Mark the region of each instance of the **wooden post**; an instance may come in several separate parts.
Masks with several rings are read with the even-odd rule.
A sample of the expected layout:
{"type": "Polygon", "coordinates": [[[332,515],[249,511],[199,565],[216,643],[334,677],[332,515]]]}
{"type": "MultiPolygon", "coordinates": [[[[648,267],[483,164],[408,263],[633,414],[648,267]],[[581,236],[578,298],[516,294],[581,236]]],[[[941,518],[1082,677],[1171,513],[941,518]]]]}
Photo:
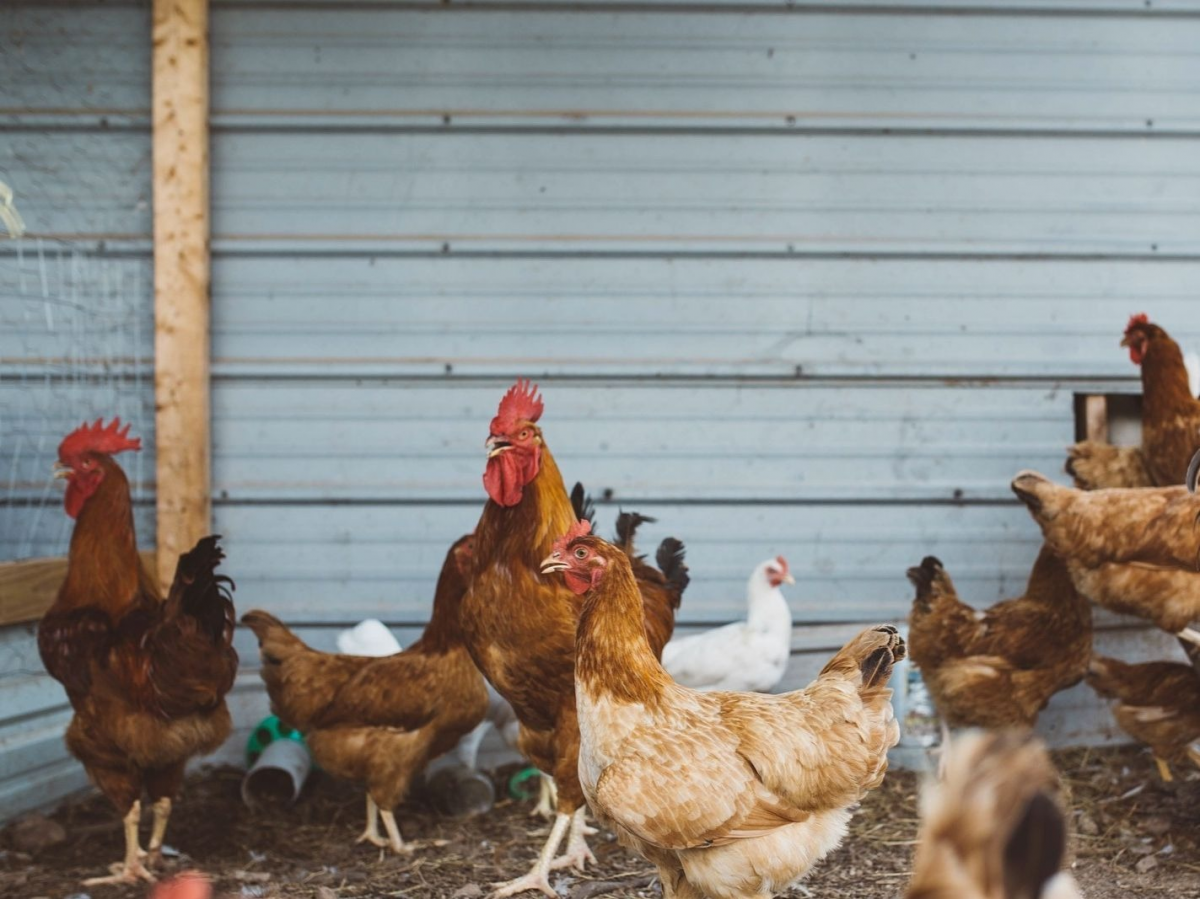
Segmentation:
{"type": "Polygon", "coordinates": [[[170,585],[178,557],[210,530],[211,504],[210,494],[209,297],[209,93],[208,0],[153,0],[153,173],[157,538],[157,569],[162,585],[170,585]]]}
{"type": "Polygon", "coordinates": [[[1107,406],[1107,399],[1105,395],[1086,395],[1085,400],[1085,421],[1086,439],[1093,442],[1108,443],[1109,437],[1107,406]]]}

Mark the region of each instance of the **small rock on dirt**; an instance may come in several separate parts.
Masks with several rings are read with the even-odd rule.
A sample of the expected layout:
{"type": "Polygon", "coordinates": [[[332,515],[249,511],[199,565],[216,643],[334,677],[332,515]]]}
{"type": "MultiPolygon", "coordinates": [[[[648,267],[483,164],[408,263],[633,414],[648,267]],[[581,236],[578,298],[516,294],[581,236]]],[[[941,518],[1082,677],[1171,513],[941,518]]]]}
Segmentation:
{"type": "Polygon", "coordinates": [[[317,888],[317,899],[338,899],[337,893],[332,889],[326,886],[322,886],[317,888]]]}
{"type": "Polygon", "coordinates": [[[478,899],[484,894],[482,889],[477,883],[469,883],[458,889],[452,894],[451,899],[478,899]]]}
{"type": "Polygon", "coordinates": [[[10,833],[11,844],[18,850],[35,855],[47,849],[66,841],[67,837],[65,828],[57,822],[35,813],[23,817],[12,826],[10,833]]]}
{"type": "Polygon", "coordinates": [[[1134,868],[1140,873],[1145,874],[1157,868],[1159,863],[1156,857],[1152,855],[1147,855],[1139,860],[1134,868]]]}
{"type": "Polygon", "coordinates": [[[1091,836],[1095,836],[1099,833],[1099,829],[1094,819],[1085,814],[1080,816],[1077,826],[1080,834],[1091,836]]]}

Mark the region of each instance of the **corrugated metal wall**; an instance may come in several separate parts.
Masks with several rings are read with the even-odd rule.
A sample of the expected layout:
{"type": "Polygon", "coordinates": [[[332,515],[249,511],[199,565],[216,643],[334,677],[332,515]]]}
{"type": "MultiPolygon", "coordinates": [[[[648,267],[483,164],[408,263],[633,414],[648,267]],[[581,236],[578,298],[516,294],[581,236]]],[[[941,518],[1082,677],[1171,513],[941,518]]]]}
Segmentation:
{"type": "MultiPolygon", "coordinates": [[[[1059,472],[1078,391],[1137,390],[1136,373],[1116,345],[1126,315],[1144,308],[1187,343],[1200,340],[1193,302],[1200,289],[1200,3],[1091,2],[756,4],[282,4],[233,0],[213,4],[214,410],[216,529],[226,536],[239,605],[276,610],[325,648],[341,625],[377,614],[410,635],[424,618],[444,547],[475,523],[481,502],[482,442],[499,396],[516,375],[537,376],[546,394],[545,432],[565,474],[603,497],[603,531],[620,505],[659,516],[645,545],[671,532],[686,540],[695,577],[681,612],[685,624],[727,620],[739,611],[745,575],[760,558],[784,552],[797,574],[795,682],[863,621],[904,616],[911,596],[902,572],[927,552],[941,555],[966,597],[982,604],[1020,591],[1038,544],[1037,531],[1006,485],[1021,466],[1059,472]]],[[[132,172],[146,145],[138,57],[111,53],[99,34],[125,46],[128,9],[110,6],[27,11],[55,91],[80,83],[77,105],[101,104],[129,132],[85,134],[90,152],[60,147],[55,131],[13,132],[30,150],[79,154],[54,177],[61,194],[93,198],[71,213],[71,230],[139,244],[146,217],[131,181],[97,177],[100,161],[132,172]]],[[[1085,690],[1060,696],[1043,725],[1057,740],[1102,739],[1107,718],[1085,690]]],[[[1127,656],[1173,650],[1155,636],[1106,617],[1100,648],[1127,656]]],[[[11,101],[21,122],[60,121],[36,92],[11,101]]],[[[236,701],[243,726],[265,707],[249,671],[236,701]]]]}

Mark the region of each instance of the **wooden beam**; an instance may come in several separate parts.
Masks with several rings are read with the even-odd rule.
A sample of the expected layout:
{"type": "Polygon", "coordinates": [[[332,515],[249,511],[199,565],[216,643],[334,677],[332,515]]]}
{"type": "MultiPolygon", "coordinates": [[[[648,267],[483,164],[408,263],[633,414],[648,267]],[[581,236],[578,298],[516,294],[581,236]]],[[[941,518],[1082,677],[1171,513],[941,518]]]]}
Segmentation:
{"type": "Polygon", "coordinates": [[[1085,399],[1085,423],[1086,439],[1090,441],[1105,443],[1109,442],[1109,434],[1107,404],[1107,397],[1103,395],[1087,395],[1085,399]]]}
{"type": "MultiPolygon", "coordinates": [[[[53,602],[66,574],[68,559],[62,557],[35,559],[0,563],[0,626],[38,621],[53,602]]],[[[143,564],[152,569],[155,562],[153,553],[144,551],[141,555],[143,564]]]]}
{"type": "Polygon", "coordinates": [[[157,538],[157,569],[161,583],[170,583],[178,556],[209,532],[211,515],[210,472],[209,317],[210,313],[209,208],[209,65],[207,0],[153,0],[153,173],[157,538]]]}

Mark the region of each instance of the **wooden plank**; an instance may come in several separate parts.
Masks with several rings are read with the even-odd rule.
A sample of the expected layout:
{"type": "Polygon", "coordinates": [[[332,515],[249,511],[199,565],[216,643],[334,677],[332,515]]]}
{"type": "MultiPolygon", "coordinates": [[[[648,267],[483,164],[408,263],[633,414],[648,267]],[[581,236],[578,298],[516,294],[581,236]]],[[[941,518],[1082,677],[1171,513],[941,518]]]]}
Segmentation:
{"type": "Polygon", "coordinates": [[[162,582],[169,584],[177,558],[209,531],[210,510],[209,365],[209,265],[208,0],[153,0],[153,75],[152,79],[155,288],[155,377],[157,452],[157,568],[162,582]]]}
{"type": "MultiPolygon", "coordinates": [[[[0,627],[39,620],[53,602],[66,573],[67,558],[43,558],[18,561],[0,562],[0,627]]],[[[152,568],[156,564],[155,554],[150,550],[141,553],[143,563],[152,568]]],[[[173,573],[173,562],[168,584],[173,573]]]]}
{"type": "Polygon", "coordinates": [[[1085,399],[1085,431],[1087,440],[1096,442],[1107,443],[1109,438],[1107,397],[1103,395],[1087,395],[1085,399]]]}

